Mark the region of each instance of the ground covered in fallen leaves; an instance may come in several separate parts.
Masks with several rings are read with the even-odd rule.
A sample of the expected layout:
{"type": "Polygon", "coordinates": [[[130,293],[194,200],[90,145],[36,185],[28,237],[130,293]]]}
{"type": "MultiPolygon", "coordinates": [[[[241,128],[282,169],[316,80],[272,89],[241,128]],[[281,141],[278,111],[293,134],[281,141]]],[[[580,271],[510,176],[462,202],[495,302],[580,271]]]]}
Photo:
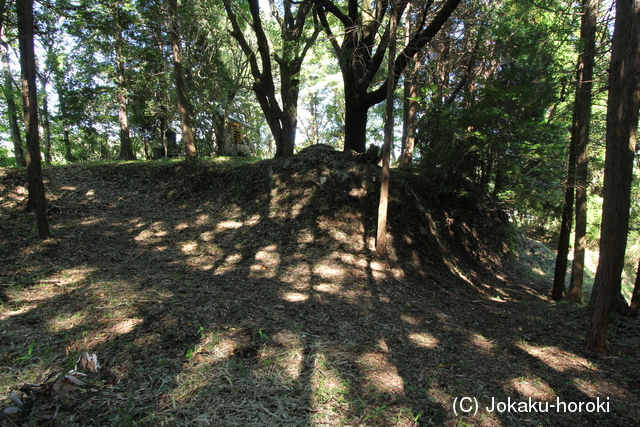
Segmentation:
{"type": "Polygon", "coordinates": [[[44,170],[53,238],[42,241],[36,236],[34,216],[24,213],[26,195],[24,171],[0,168],[0,371],[1,425],[120,426],[551,426],[634,425],[640,417],[640,324],[637,317],[615,318],[610,329],[607,354],[597,355],[584,351],[585,308],[549,301],[553,255],[545,247],[515,233],[496,205],[479,198],[466,184],[442,186],[411,174],[394,173],[390,192],[389,259],[378,259],[373,252],[380,169],[322,150],[308,150],[290,159],[253,162],[140,162],[52,167],[44,170]]]}

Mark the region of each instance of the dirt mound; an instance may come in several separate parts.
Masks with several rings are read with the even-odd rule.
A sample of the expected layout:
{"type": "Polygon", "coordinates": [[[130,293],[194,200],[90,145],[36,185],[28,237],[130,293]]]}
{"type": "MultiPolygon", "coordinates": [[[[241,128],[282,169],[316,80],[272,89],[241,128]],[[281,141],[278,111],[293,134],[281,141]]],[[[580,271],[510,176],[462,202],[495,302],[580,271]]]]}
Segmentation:
{"type": "Polygon", "coordinates": [[[640,416],[636,328],[616,324],[610,346],[617,358],[599,359],[582,351],[583,311],[577,307],[548,303],[546,273],[514,259],[509,248],[518,238],[499,209],[466,186],[443,186],[408,173],[392,172],[389,212],[389,259],[378,259],[373,251],[379,183],[379,167],[354,163],[341,154],[316,147],[291,158],[256,162],[142,162],[56,167],[44,170],[49,202],[58,207],[50,218],[53,239],[37,240],[33,218],[21,212],[26,195],[23,171],[0,171],[0,269],[2,277],[0,316],[0,385],[13,424],[44,422],[86,426],[111,425],[325,426],[510,425],[630,425],[640,416]],[[608,395],[615,412],[508,414],[482,410],[476,415],[454,413],[453,401],[464,396],[477,397],[486,408],[495,399],[588,401],[608,395]],[[95,356],[101,366],[98,373],[85,372],[81,385],[64,374],[83,352],[95,356]],[[35,391],[40,383],[48,392],[19,396],[19,389],[35,391]],[[70,386],[56,388],[57,378],[67,378],[70,386]]]}

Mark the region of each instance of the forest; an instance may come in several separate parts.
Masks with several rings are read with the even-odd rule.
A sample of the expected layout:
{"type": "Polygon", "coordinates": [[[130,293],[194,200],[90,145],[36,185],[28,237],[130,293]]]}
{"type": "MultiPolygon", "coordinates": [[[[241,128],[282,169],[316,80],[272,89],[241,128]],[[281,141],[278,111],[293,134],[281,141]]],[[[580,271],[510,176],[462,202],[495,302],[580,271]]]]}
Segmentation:
{"type": "Polygon", "coordinates": [[[0,110],[0,426],[45,425],[112,426],[408,426],[633,425],[640,417],[640,164],[636,139],[640,101],[640,0],[499,0],[0,0],[0,51],[3,85],[0,110]]]}

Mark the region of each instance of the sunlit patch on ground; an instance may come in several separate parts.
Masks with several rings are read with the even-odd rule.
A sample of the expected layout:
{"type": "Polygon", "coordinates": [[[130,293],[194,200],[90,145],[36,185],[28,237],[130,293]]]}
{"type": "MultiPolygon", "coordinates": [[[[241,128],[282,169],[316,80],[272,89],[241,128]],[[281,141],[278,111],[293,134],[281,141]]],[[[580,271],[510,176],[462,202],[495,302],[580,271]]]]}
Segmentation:
{"type": "Polygon", "coordinates": [[[520,342],[515,344],[526,352],[539,359],[550,367],[560,372],[571,371],[595,371],[597,370],[590,361],[580,356],[552,346],[546,347],[537,346],[520,342]]]}
{"type": "Polygon", "coordinates": [[[85,320],[86,314],[81,312],[74,313],[62,313],[55,317],[55,318],[48,322],[48,327],[51,332],[55,333],[60,332],[65,330],[69,330],[77,326],[82,324],[85,320]]]}
{"type": "Polygon", "coordinates": [[[607,380],[591,380],[580,378],[574,378],[573,383],[577,389],[584,393],[586,395],[592,398],[603,397],[623,397],[629,394],[628,390],[607,380]]]}
{"type": "Polygon", "coordinates": [[[511,386],[522,396],[526,398],[531,398],[536,401],[551,401],[557,397],[552,388],[542,379],[534,376],[518,377],[511,380],[511,386]]]}
{"type": "Polygon", "coordinates": [[[413,333],[409,335],[409,339],[416,345],[420,347],[434,349],[439,347],[440,341],[428,333],[413,333]]]}
{"type": "Polygon", "coordinates": [[[216,228],[221,230],[228,229],[238,229],[243,226],[243,222],[233,221],[222,221],[217,224],[216,228]]]}
{"type": "Polygon", "coordinates": [[[307,300],[308,300],[309,296],[308,294],[296,292],[285,292],[283,296],[283,300],[290,302],[296,303],[303,302],[307,300]]]}
{"type": "Polygon", "coordinates": [[[471,343],[481,349],[481,350],[490,354],[494,352],[495,348],[495,340],[488,339],[482,335],[477,333],[471,335],[470,338],[471,343]]]}
{"type": "Polygon", "coordinates": [[[364,378],[364,386],[368,388],[371,392],[378,392],[399,395],[404,393],[404,382],[395,365],[389,359],[389,355],[382,353],[368,353],[359,358],[358,363],[359,368],[364,378]]]}

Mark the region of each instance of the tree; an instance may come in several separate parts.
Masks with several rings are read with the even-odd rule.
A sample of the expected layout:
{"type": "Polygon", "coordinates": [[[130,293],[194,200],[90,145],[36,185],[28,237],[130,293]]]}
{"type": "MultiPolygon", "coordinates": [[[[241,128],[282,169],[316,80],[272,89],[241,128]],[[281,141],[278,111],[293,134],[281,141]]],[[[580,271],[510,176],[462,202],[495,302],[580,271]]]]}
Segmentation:
{"type": "Polygon", "coordinates": [[[124,44],[122,17],[122,5],[120,1],[115,7],[115,22],[118,27],[115,32],[114,41],[116,80],[116,94],[118,102],[118,115],[120,127],[120,152],[119,157],[123,160],[135,160],[136,156],[132,147],[129,123],[127,84],[125,73],[125,59],[123,54],[124,44]]]}
{"type": "Polygon", "coordinates": [[[185,155],[186,161],[197,157],[194,132],[191,123],[191,115],[185,87],[183,66],[180,45],[180,34],[177,22],[177,0],[169,0],[169,11],[170,27],[174,65],[175,80],[178,99],[178,108],[182,131],[182,135],[185,146],[185,155]]]}
{"type": "Polygon", "coordinates": [[[17,165],[21,167],[26,166],[26,162],[24,152],[22,145],[22,140],[19,126],[18,125],[17,110],[14,97],[14,85],[8,58],[9,44],[5,34],[6,27],[5,22],[7,5],[6,0],[0,0],[0,60],[2,64],[4,76],[4,95],[7,106],[7,113],[9,121],[9,125],[11,132],[11,137],[14,149],[14,155],[17,165]]]}
{"type": "Polygon", "coordinates": [[[582,7],[581,32],[580,38],[582,49],[578,59],[577,74],[577,85],[573,113],[569,154],[569,163],[565,193],[565,201],[562,215],[552,294],[553,300],[559,300],[563,298],[565,289],[565,280],[574,207],[575,200],[576,228],[574,250],[574,255],[568,299],[576,303],[581,302],[585,251],[586,247],[587,208],[588,145],[591,114],[593,75],[595,56],[595,41],[598,6],[599,0],[583,0],[582,7]]]}
{"type": "Polygon", "coordinates": [[[433,179],[457,193],[476,193],[498,199],[506,211],[511,213],[514,221],[530,222],[538,227],[559,216],[555,208],[561,196],[559,183],[564,179],[559,161],[564,157],[567,121],[564,114],[550,114],[557,104],[561,104],[560,113],[565,109],[561,90],[566,79],[566,69],[575,67],[566,60],[573,52],[572,45],[557,42],[566,39],[576,31],[572,21],[576,15],[557,10],[549,1],[550,10],[529,2],[506,1],[497,3],[469,3],[472,7],[460,9],[447,23],[452,31],[441,30],[424,52],[426,58],[420,75],[423,82],[420,97],[423,109],[419,111],[417,148],[421,162],[420,169],[431,175],[433,179]]]}
{"type": "MultiPolygon", "coordinates": [[[[399,162],[399,168],[407,170],[412,168],[412,161],[415,144],[416,123],[418,104],[419,76],[419,72],[422,65],[420,54],[416,54],[411,60],[405,72],[403,87],[403,123],[402,146],[399,162]]],[[[411,33],[411,14],[409,9],[405,15],[405,43],[409,44],[411,33]]],[[[413,4],[409,3],[407,7],[411,8],[413,4]]]]}
{"type": "MultiPolygon", "coordinates": [[[[383,101],[387,92],[387,81],[375,89],[378,71],[384,59],[390,40],[390,31],[388,19],[384,32],[380,30],[388,11],[388,1],[377,2],[348,0],[346,13],[336,1],[312,0],[316,5],[317,14],[331,44],[339,63],[343,78],[345,97],[345,139],[344,150],[348,152],[353,151],[360,153],[366,151],[366,136],[368,112],[371,107],[383,101]],[[344,35],[340,44],[326,14],[332,14],[341,25],[344,35]]],[[[394,86],[396,85],[403,71],[409,62],[440,30],[446,21],[462,0],[447,0],[428,24],[424,18],[415,28],[409,42],[394,59],[394,86]]],[[[423,17],[427,16],[433,2],[429,1],[423,4],[423,17]]],[[[408,0],[398,1],[398,8],[404,13],[408,0]]]]}
{"type": "Polygon", "coordinates": [[[280,86],[279,100],[277,94],[274,79],[274,68],[270,43],[262,22],[258,0],[248,0],[250,21],[257,40],[257,54],[247,40],[238,21],[238,10],[234,8],[229,0],[224,0],[225,9],[233,28],[232,34],[249,60],[250,68],[254,81],[252,88],[255,93],[275,141],[276,145],[276,157],[293,155],[298,117],[297,111],[300,86],[300,74],[303,61],[320,32],[319,28],[309,29],[308,18],[312,10],[312,2],[308,1],[297,2],[285,0],[278,7],[274,1],[270,0],[271,11],[279,29],[279,40],[271,40],[272,43],[281,42],[280,53],[274,53],[273,57],[279,68],[280,86]]]}
{"type": "Polygon", "coordinates": [[[640,309],[640,262],[639,260],[636,276],[630,307],[633,309],[640,309]]]}
{"type": "Polygon", "coordinates": [[[556,300],[560,300],[564,298],[565,288],[565,282],[570,244],[570,238],[573,221],[573,217],[575,196],[575,181],[576,159],[576,142],[573,134],[570,140],[567,180],[564,199],[564,204],[562,213],[557,253],[554,272],[554,279],[552,291],[552,299],[556,300]]]}
{"type": "Polygon", "coordinates": [[[569,290],[567,296],[568,300],[575,303],[582,303],[582,294],[585,253],[587,241],[587,190],[588,168],[588,149],[590,129],[593,79],[593,74],[595,58],[596,28],[599,0],[583,0],[583,11],[581,29],[581,38],[584,48],[579,60],[578,87],[576,92],[574,121],[572,131],[575,135],[576,145],[576,219],[574,253],[569,290]]]}
{"type": "Polygon", "coordinates": [[[395,58],[396,49],[397,29],[398,15],[401,13],[395,0],[391,0],[391,12],[389,30],[390,45],[389,50],[386,103],[385,112],[384,143],[382,147],[382,169],[380,197],[379,201],[377,231],[376,244],[376,253],[380,256],[387,256],[387,250],[386,239],[387,225],[388,201],[389,185],[389,174],[390,152],[393,139],[393,128],[394,120],[393,116],[394,86],[394,65],[393,58],[395,58]]]}
{"type": "Polygon", "coordinates": [[[10,128],[11,130],[11,137],[14,149],[14,154],[17,165],[22,167],[26,166],[25,154],[22,145],[22,139],[20,130],[18,123],[17,109],[14,97],[14,84],[8,59],[8,43],[4,35],[4,24],[0,29],[0,37],[2,40],[0,46],[0,55],[3,67],[4,77],[4,92],[10,128]]]}
{"type": "Polygon", "coordinates": [[[38,231],[41,238],[46,238],[50,235],[46,211],[46,198],[43,184],[39,140],[36,73],[36,62],[34,42],[34,27],[33,0],[16,0],[16,8],[18,20],[18,31],[20,50],[20,59],[22,74],[22,90],[27,150],[26,157],[29,199],[26,210],[35,212],[38,231]]]}
{"type": "Polygon", "coordinates": [[[610,314],[613,309],[617,308],[628,232],[633,161],[636,148],[636,131],[638,124],[638,110],[640,106],[640,97],[638,69],[640,65],[640,0],[617,0],[616,5],[616,17],[612,45],[607,113],[606,148],[603,196],[602,225],[600,243],[600,258],[596,273],[590,304],[591,308],[591,318],[586,341],[587,346],[591,351],[603,352],[610,314]]]}
{"type": "Polygon", "coordinates": [[[45,166],[50,166],[52,161],[51,152],[51,130],[49,108],[47,90],[47,79],[42,73],[40,76],[40,80],[42,87],[42,107],[41,111],[42,119],[42,136],[44,140],[43,149],[45,166]]]}

